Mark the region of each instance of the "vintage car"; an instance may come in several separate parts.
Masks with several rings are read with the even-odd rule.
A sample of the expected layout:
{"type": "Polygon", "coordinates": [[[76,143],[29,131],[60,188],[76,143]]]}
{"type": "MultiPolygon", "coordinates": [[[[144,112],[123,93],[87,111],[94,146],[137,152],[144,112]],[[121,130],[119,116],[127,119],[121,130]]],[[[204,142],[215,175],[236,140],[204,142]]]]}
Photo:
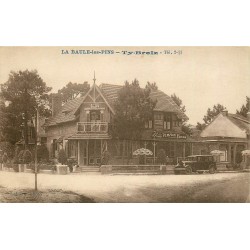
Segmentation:
{"type": "Polygon", "coordinates": [[[204,171],[208,171],[210,174],[214,174],[217,168],[216,167],[216,163],[212,155],[192,155],[190,156],[189,156],[183,160],[179,161],[177,165],[175,166],[174,171],[175,174],[179,174],[183,173],[190,174],[194,172],[203,173],[204,171]]]}

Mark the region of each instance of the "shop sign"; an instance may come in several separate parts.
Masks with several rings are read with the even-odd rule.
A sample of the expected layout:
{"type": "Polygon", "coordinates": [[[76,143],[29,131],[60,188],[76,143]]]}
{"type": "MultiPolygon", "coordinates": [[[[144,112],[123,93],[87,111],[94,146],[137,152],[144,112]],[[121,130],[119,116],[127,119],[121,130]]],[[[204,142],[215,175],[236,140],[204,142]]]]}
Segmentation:
{"type": "Polygon", "coordinates": [[[163,132],[155,131],[152,133],[152,137],[155,138],[166,138],[181,139],[185,139],[188,137],[184,134],[175,133],[169,132],[163,132]]]}

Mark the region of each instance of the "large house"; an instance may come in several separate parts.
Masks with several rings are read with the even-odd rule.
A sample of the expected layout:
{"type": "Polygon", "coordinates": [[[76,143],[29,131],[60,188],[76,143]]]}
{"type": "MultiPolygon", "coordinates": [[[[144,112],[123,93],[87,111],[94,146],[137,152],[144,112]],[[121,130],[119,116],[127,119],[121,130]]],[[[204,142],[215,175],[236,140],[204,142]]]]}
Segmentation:
{"type": "Polygon", "coordinates": [[[191,144],[187,139],[187,135],[182,132],[181,128],[183,121],[188,118],[186,116],[169,96],[160,90],[151,91],[150,97],[157,100],[152,119],[147,122],[143,131],[141,140],[137,141],[128,141],[112,138],[109,130],[110,124],[115,114],[114,107],[114,103],[118,96],[118,92],[122,87],[121,85],[105,84],[97,85],[94,78],[94,83],[84,96],[66,102],[63,106],[60,95],[54,94],[52,102],[52,117],[46,121],[45,126],[47,141],[47,145],[50,153],[50,157],[56,157],[61,148],[65,149],[68,157],[75,158],[80,166],[97,165],[101,164],[101,160],[104,152],[107,150],[111,153],[111,162],[117,164],[127,163],[126,159],[134,158],[130,162],[136,162],[139,157],[132,157],[132,153],[137,149],[142,147],[149,149],[153,152],[153,156],[147,158],[147,163],[154,163],[157,153],[160,149],[164,149],[170,161],[175,162],[178,157],[186,156],[191,154],[191,144]]]}

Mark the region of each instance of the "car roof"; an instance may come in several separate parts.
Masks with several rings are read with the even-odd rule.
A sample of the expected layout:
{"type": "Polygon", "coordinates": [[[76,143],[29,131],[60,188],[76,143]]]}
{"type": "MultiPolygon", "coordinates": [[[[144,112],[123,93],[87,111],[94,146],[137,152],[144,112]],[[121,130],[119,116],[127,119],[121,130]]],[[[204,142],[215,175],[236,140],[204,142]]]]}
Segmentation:
{"type": "Polygon", "coordinates": [[[194,157],[199,156],[204,157],[213,156],[211,155],[191,155],[187,157],[194,157]]]}

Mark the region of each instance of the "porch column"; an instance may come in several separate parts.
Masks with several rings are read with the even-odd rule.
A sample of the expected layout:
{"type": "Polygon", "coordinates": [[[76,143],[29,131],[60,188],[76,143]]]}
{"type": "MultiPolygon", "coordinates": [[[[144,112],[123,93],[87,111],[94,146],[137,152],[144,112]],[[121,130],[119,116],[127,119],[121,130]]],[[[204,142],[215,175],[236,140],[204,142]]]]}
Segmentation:
{"type": "Polygon", "coordinates": [[[183,157],[185,157],[186,145],[185,141],[183,144],[183,157]]]}
{"type": "Polygon", "coordinates": [[[235,165],[236,161],[236,151],[237,145],[235,142],[233,152],[233,162],[235,165]]]}
{"type": "Polygon", "coordinates": [[[78,161],[78,165],[80,165],[80,142],[78,139],[77,144],[77,149],[78,149],[77,153],[78,161]]]}
{"type": "Polygon", "coordinates": [[[227,157],[228,157],[227,161],[231,163],[231,157],[232,159],[231,154],[231,145],[229,142],[228,147],[228,152],[227,157]]]}
{"type": "Polygon", "coordinates": [[[103,146],[103,140],[101,138],[101,151],[100,149],[101,153],[101,157],[100,155],[101,158],[101,162],[102,161],[103,151],[104,153],[103,146]]]}
{"type": "Polygon", "coordinates": [[[174,162],[177,162],[177,145],[175,140],[174,143],[174,162]]]}
{"type": "Polygon", "coordinates": [[[86,159],[87,157],[87,165],[89,165],[89,140],[87,140],[87,146],[86,151],[87,155],[86,159]]]}

